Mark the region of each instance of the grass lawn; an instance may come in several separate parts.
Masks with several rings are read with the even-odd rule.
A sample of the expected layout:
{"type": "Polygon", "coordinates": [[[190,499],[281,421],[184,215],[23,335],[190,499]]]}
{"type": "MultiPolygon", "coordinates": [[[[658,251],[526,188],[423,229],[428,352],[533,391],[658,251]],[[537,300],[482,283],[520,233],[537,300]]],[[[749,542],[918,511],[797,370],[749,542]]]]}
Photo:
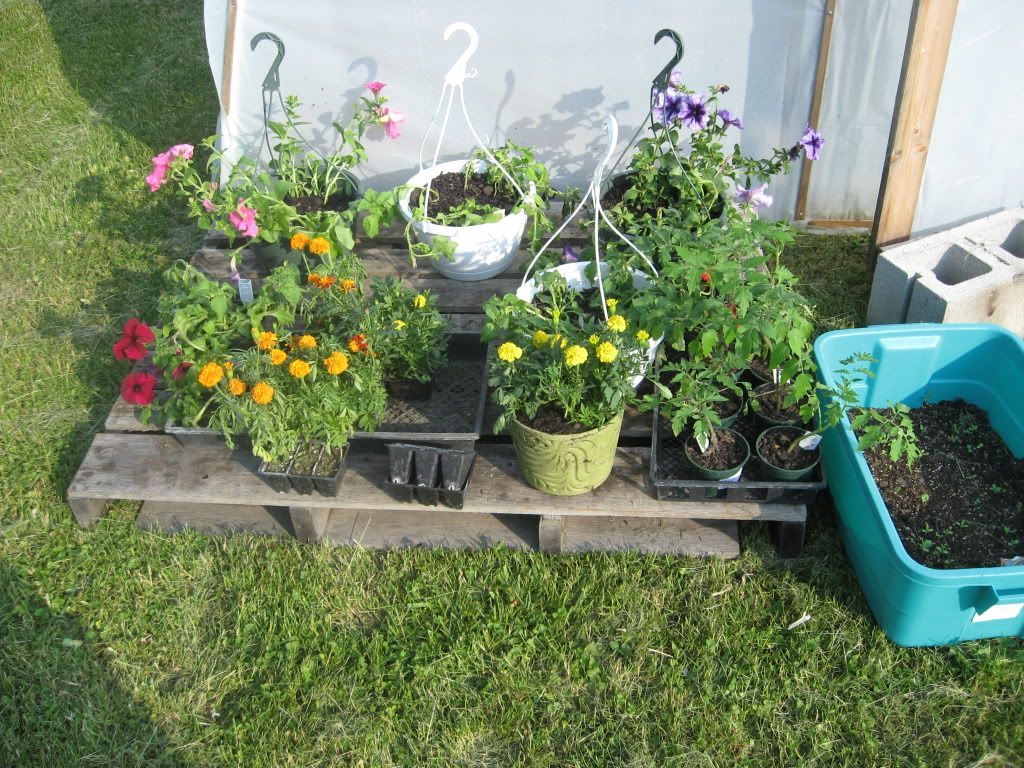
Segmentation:
{"type": "MultiPolygon", "coordinates": [[[[114,398],[122,370],[108,352],[123,319],[153,309],[161,270],[196,247],[200,235],[175,206],[152,199],[142,183],[151,154],[214,132],[217,104],[206,62],[199,1],[6,0],[0,3],[0,663],[0,766],[471,766],[1018,766],[1024,764],[1024,650],[1019,642],[975,642],[948,649],[903,650],[888,643],[868,612],[825,507],[814,511],[804,556],[778,561],[759,526],[746,528],[744,555],[730,562],[615,555],[548,557],[505,550],[372,552],[252,538],[141,534],[134,527],[135,504],[121,504],[90,533],[78,529],[61,496],[114,398]],[[794,632],[784,628],[806,612],[814,618],[794,632]]],[[[786,255],[817,305],[823,328],[861,323],[867,294],[861,238],[803,236],[786,255]]]]}

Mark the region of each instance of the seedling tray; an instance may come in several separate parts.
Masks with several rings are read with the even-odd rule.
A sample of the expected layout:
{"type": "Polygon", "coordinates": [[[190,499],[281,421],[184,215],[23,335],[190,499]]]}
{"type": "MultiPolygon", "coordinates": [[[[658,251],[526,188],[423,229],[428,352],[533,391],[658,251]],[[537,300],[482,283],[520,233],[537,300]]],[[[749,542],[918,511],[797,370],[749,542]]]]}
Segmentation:
{"type": "Polygon", "coordinates": [[[475,461],[475,453],[471,450],[441,449],[435,447],[407,444],[389,444],[389,473],[386,486],[393,497],[402,502],[411,502],[414,498],[424,505],[436,506],[439,500],[451,508],[462,509],[475,461]]]}
{"type": "Polygon", "coordinates": [[[754,448],[758,434],[762,431],[749,413],[741,415],[733,427],[746,438],[751,447],[751,458],[745,466],[739,481],[733,482],[715,481],[698,478],[684,455],[685,434],[677,438],[672,433],[669,423],[660,417],[656,409],[653,420],[651,442],[650,479],[659,500],[691,502],[721,501],[750,503],[811,504],[827,485],[819,465],[808,479],[800,481],[783,481],[765,478],[754,448]]]}
{"type": "Polygon", "coordinates": [[[428,399],[415,401],[389,397],[387,409],[379,427],[371,432],[357,432],[352,439],[391,442],[409,442],[434,444],[443,447],[473,448],[482,431],[487,390],[487,346],[481,343],[477,334],[457,333],[450,336],[448,365],[435,375],[432,395],[428,399]]]}

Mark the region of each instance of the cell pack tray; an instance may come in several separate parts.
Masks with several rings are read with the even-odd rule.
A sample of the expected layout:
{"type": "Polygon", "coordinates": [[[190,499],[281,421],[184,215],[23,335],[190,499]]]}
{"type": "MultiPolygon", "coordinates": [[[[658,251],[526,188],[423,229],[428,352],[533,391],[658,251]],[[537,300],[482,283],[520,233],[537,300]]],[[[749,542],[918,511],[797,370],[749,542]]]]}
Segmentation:
{"type": "Polygon", "coordinates": [[[709,480],[697,477],[684,455],[684,437],[674,436],[668,423],[655,412],[652,426],[650,468],[650,478],[659,500],[702,502],[713,500],[733,502],[803,504],[812,503],[826,486],[820,465],[816,467],[809,479],[801,481],[784,481],[765,478],[761,471],[761,464],[754,449],[755,440],[761,430],[750,413],[742,414],[733,427],[746,438],[751,447],[751,455],[739,480],[731,482],[709,480]]]}

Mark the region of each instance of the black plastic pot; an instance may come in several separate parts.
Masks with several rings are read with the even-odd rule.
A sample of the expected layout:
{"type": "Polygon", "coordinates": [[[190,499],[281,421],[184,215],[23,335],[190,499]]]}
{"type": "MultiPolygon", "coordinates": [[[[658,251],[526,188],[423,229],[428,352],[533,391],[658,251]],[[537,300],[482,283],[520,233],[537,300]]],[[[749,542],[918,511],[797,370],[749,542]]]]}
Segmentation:
{"type": "Polygon", "coordinates": [[[440,464],[440,453],[439,449],[425,447],[415,449],[414,474],[416,486],[436,488],[440,464]]]}
{"type": "Polygon", "coordinates": [[[411,379],[386,379],[385,388],[389,395],[395,398],[411,402],[416,402],[429,400],[433,393],[433,379],[423,382],[411,379]]]}
{"type": "Polygon", "coordinates": [[[293,489],[300,494],[305,495],[309,495],[313,493],[315,489],[314,478],[315,480],[315,470],[323,451],[322,445],[316,452],[315,456],[310,464],[309,470],[301,472],[296,470],[295,465],[301,456],[298,450],[297,450],[288,469],[287,473],[293,489]]]}
{"type": "Polygon", "coordinates": [[[424,505],[436,506],[439,501],[452,508],[462,509],[475,457],[475,451],[451,449],[405,444],[389,444],[389,475],[386,485],[389,493],[400,502],[411,502],[414,498],[424,505]]]}
{"type": "Polygon", "coordinates": [[[341,484],[341,478],[345,470],[348,451],[348,444],[340,452],[336,469],[329,475],[323,473],[322,468],[335,457],[325,449],[322,451],[313,474],[313,482],[316,489],[323,496],[332,497],[336,496],[341,484]]]}
{"type": "Polygon", "coordinates": [[[287,473],[287,468],[291,461],[290,458],[280,463],[281,469],[270,469],[270,464],[262,460],[257,470],[257,476],[261,478],[266,484],[276,491],[284,493],[291,490],[291,485],[287,473]]]}

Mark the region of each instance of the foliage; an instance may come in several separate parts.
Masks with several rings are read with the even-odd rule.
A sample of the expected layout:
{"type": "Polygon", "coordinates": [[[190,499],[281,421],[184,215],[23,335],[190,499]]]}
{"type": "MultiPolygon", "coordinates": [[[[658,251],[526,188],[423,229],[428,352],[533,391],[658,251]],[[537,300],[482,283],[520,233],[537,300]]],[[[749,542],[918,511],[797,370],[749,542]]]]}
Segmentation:
{"type": "Polygon", "coordinates": [[[484,341],[502,340],[491,363],[489,380],[494,399],[503,411],[495,425],[496,432],[502,430],[512,419],[531,420],[543,410],[552,411],[567,424],[578,424],[590,430],[607,424],[628,404],[635,402],[637,396],[629,379],[642,372],[649,334],[643,329],[632,326],[620,315],[611,315],[607,321],[587,310],[579,292],[569,288],[562,276],[554,272],[543,272],[535,278],[541,286],[533,305],[511,294],[490,299],[483,307],[487,317],[483,334],[484,341]]]}
{"type": "Polygon", "coordinates": [[[386,378],[403,380],[430,381],[435,372],[447,364],[448,354],[447,322],[438,310],[435,298],[427,291],[420,292],[405,286],[397,278],[387,277],[372,281],[373,295],[365,328],[371,339],[370,348],[381,360],[386,378]]]}
{"type": "Polygon", "coordinates": [[[891,461],[895,463],[903,459],[909,470],[922,455],[910,415],[910,409],[903,403],[890,403],[887,409],[865,408],[859,409],[852,415],[851,426],[858,435],[858,449],[864,451],[879,446],[886,450],[891,461]]]}
{"type": "MultiPolygon", "coordinates": [[[[470,199],[446,213],[430,213],[425,187],[419,205],[412,210],[413,221],[427,221],[444,226],[463,227],[499,221],[507,215],[520,212],[526,212],[530,218],[529,231],[531,247],[536,249],[542,240],[553,228],[547,214],[548,203],[556,194],[551,184],[547,168],[536,160],[533,150],[507,140],[503,146],[490,150],[478,148],[471,154],[464,168],[466,186],[474,174],[482,172],[498,194],[519,198],[518,185],[525,195],[508,211],[470,199]]],[[[432,243],[416,241],[411,222],[406,230],[407,243],[414,263],[417,257],[451,258],[455,247],[451,240],[443,236],[435,236],[432,243]]]]}

